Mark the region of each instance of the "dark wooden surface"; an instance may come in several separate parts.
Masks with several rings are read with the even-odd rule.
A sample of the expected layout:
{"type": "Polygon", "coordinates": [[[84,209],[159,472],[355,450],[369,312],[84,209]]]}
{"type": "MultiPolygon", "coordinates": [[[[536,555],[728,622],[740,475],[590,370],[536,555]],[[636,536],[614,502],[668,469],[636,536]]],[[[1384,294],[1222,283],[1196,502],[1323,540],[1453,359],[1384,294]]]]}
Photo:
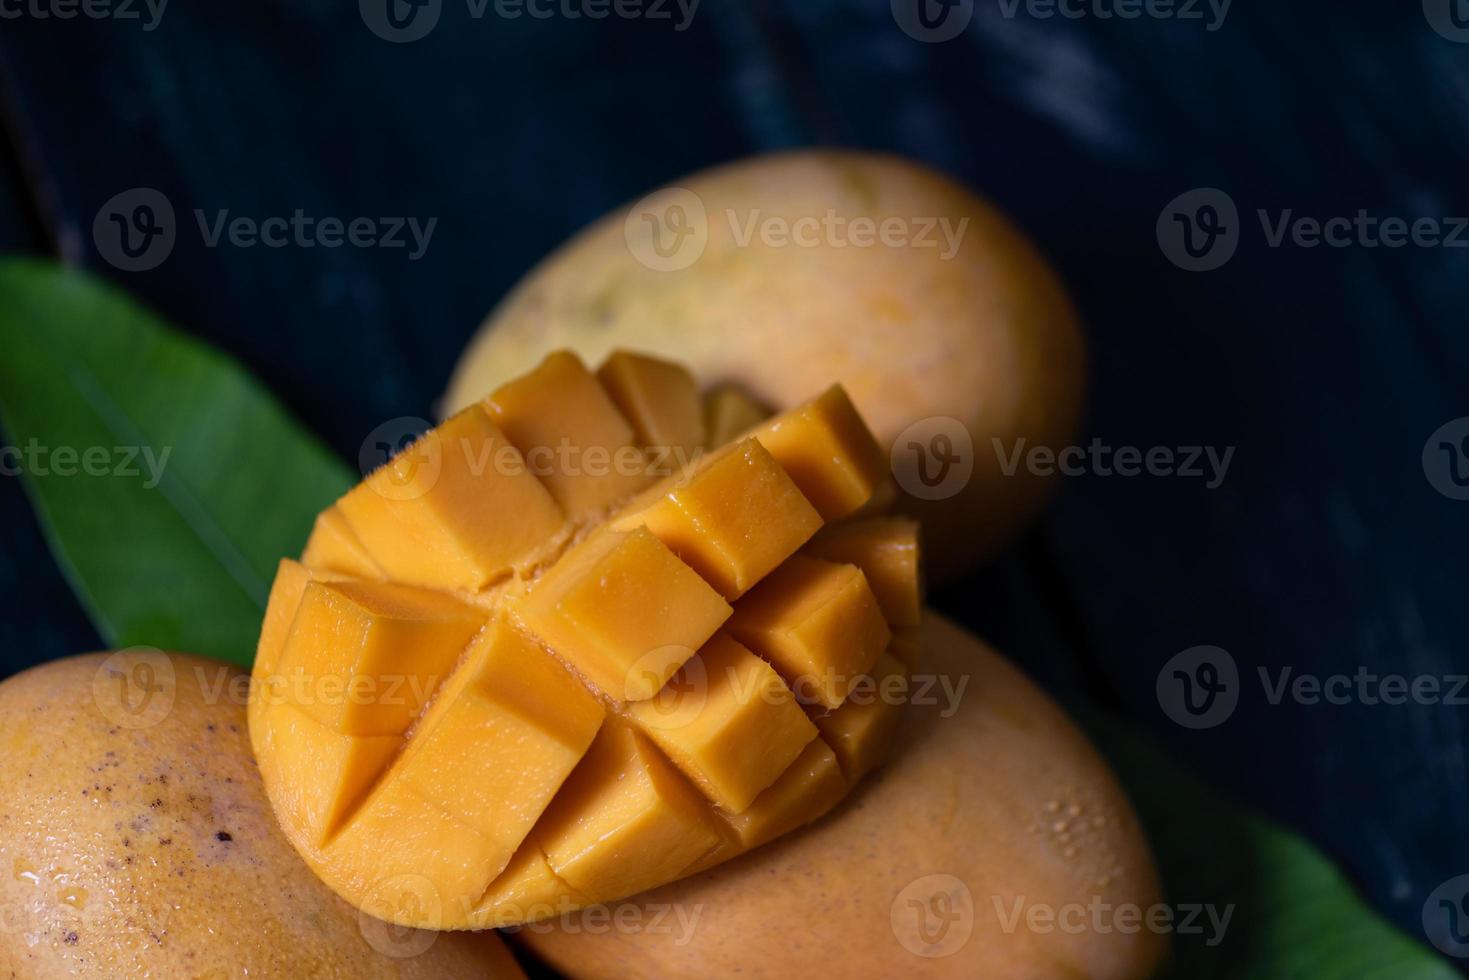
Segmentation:
{"type": "MultiPolygon", "coordinates": [[[[1254,670],[1447,676],[1469,671],[1464,574],[1469,505],[1435,493],[1418,462],[1426,438],[1443,422],[1468,414],[1465,250],[1267,247],[1254,211],[1440,218],[1468,213],[1469,48],[1430,31],[1419,5],[1238,4],[1214,33],[1195,21],[1005,18],[998,3],[979,3],[967,34],[944,44],[919,44],[895,28],[887,2],[723,2],[702,7],[686,32],[655,21],[471,20],[451,1],[436,32],[417,44],[389,45],[366,31],[352,3],[170,5],[157,31],[106,21],[0,22],[0,68],[9,145],[1,164],[0,244],[94,267],[245,362],[346,457],[382,419],[428,414],[463,343],[489,306],[539,257],[589,219],[678,174],[749,152],[810,142],[902,151],[952,171],[996,199],[1038,237],[1072,285],[1094,336],[1095,384],[1088,434],[1112,446],[1237,446],[1225,484],[1208,491],[1197,480],[1087,476],[1070,480],[1041,526],[1001,560],[935,596],[941,607],[986,633],[1049,684],[1117,706],[1184,750],[1221,781],[1321,843],[1380,907],[1414,935],[1426,893],[1468,867],[1464,707],[1268,705],[1254,670]],[[438,217],[428,254],[410,263],[401,250],[204,248],[189,213],[194,207],[249,215],[438,217]],[[164,190],[180,214],[180,244],[157,270],[129,275],[100,262],[91,238],[92,216],[112,194],[139,185],[164,190]],[[1247,679],[1240,710],[1222,727],[1189,733],[1164,718],[1153,689],[1161,666],[1197,643],[1226,647],[1247,679]],[[1202,185],[1226,190],[1242,213],[1240,250],[1222,270],[1189,274],[1164,259],[1153,226],[1174,195],[1202,185]]],[[[0,655],[9,670],[98,643],[49,558],[15,480],[0,480],[0,655]]]]}

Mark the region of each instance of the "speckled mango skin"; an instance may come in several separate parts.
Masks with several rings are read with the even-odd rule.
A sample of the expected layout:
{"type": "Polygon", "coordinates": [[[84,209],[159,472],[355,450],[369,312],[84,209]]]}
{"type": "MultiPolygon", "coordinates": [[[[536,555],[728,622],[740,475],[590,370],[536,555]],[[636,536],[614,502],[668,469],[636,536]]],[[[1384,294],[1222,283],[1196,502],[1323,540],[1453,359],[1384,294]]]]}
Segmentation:
{"type": "Polygon", "coordinates": [[[650,923],[656,909],[680,909],[693,928],[585,929],[544,923],[519,933],[536,954],[576,980],[686,976],[885,978],[904,977],[1012,980],[1142,980],[1155,975],[1167,955],[1167,938],[1158,933],[1027,928],[1025,918],[1006,930],[1017,903],[1056,909],[1092,902],[1148,907],[1162,900],[1158,876],[1133,809],[1105,763],[1055,703],[996,652],[960,628],[929,613],[907,718],[887,765],[826,819],[733,862],[629,900],[643,913],[621,912],[628,921],[650,923]],[[967,886],[973,925],[944,930],[935,914],[932,944],[915,953],[910,900],[928,898],[920,879],[951,874],[967,886]],[[919,678],[925,675],[968,680],[957,710],[945,718],[945,696],[923,705],[919,678]]]}
{"type": "Polygon", "coordinates": [[[973,441],[973,473],[959,494],[930,502],[903,494],[904,507],[922,520],[928,573],[940,579],[994,553],[1038,509],[1055,479],[1005,465],[1017,446],[1062,448],[1075,438],[1085,390],[1086,349],[1077,313],[1058,276],[1033,244],[997,209],[948,176],[901,157],[842,150],[803,150],[754,157],[670,181],[667,186],[691,190],[702,203],[709,237],[699,257],[686,267],[667,271],[640,263],[625,236],[626,207],[595,222],[533,268],[497,306],[462,355],[440,407],[442,418],[482,396],[556,348],[570,348],[594,364],[615,347],[642,350],[686,364],[704,383],[735,383],[776,409],[790,408],[835,381],[843,384],[885,449],[917,421],[942,416],[962,422],[973,441]],[[818,233],[809,245],[751,232],[752,222],[822,220],[830,212],[843,219],[899,220],[903,236],[867,246],[843,233],[818,233]],[[948,239],[933,223],[948,221],[948,239]]]}
{"type": "MultiPolygon", "coordinates": [[[[358,912],[320,883],[279,831],[251,756],[246,727],[243,673],[196,656],[166,655],[172,670],[154,670],[160,706],[172,690],[173,706],[154,721],[151,709],[120,716],[107,694],[110,678],[93,688],[108,655],[94,654],[54,661],[0,683],[0,928],[0,978],[121,977],[462,978],[522,978],[522,974],[497,934],[430,935],[386,931],[369,919],[366,936],[358,912]]],[[[150,654],[150,667],[159,666],[163,655],[150,654]]]]}

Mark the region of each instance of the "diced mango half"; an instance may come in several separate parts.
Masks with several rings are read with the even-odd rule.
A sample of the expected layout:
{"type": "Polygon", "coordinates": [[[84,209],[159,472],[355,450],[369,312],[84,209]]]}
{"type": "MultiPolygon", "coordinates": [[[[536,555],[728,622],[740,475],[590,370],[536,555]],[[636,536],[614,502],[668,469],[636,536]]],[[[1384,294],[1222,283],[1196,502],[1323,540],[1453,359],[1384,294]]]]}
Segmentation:
{"type": "Polygon", "coordinates": [[[604,901],[612,901],[672,880],[719,845],[722,838],[719,822],[707,805],[644,735],[625,725],[610,721],[603,729],[578,768],[541,820],[536,831],[553,872],[573,888],[604,901]]]}
{"type": "Polygon", "coordinates": [[[611,522],[612,528],[621,530],[644,525],[728,599],[736,599],[804,544],[821,526],[821,518],[786,473],[758,441],[749,438],[705,460],[688,475],[669,479],[640,497],[611,522]]]}
{"type": "Polygon", "coordinates": [[[608,393],[575,355],[564,351],[550,354],[537,369],[503,386],[485,400],[484,405],[569,517],[575,521],[600,513],[648,484],[652,479],[645,457],[628,422],[617,409],[608,393]]]}
{"type": "Polygon", "coordinates": [[[735,385],[723,385],[712,390],[704,397],[704,415],[707,447],[717,447],[733,441],[771,416],[770,409],[735,385]]]}
{"type": "Polygon", "coordinates": [[[833,386],[809,403],[772,418],[752,433],[772,454],[828,523],[842,519],[867,504],[888,476],[887,459],[842,387],[833,386]]]}
{"type": "Polygon", "coordinates": [[[634,705],[630,714],[644,733],[715,803],[734,814],[744,811],[794,760],[817,733],[788,688],[771,667],[725,633],[717,633],[655,698],[634,705]]]}
{"type": "Polygon", "coordinates": [[[867,672],[890,641],[890,632],[861,570],[853,565],[840,564],[796,554],[739,601],[727,627],[731,634],[773,664],[800,698],[831,708],[839,707],[856,681],[867,672]]]}
{"type": "Polygon", "coordinates": [[[342,515],[374,561],[395,581],[434,589],[478,591],[541,557],[566,529],[566,517],[546,488],[481,407],[473,406],[454,416],[374,472],[338,502],[342,515]]]}
{"type": "Polygon", "coordinates": [[[730,607],[712,588],[645,527],[625,532],[602,530],[575,548],[542,577],[516,606],[524,625],[614,699],[636,701],[653,696],[730,615],[730,607]]]}
{"type": "Polygon", "coordinates": [[[562,351],[415,441],[319,515],[301,561],[281,561],[261,629],[249,713],[252,740],[268,794],[286,835],[320,877],[368,914],[409,926],[447,929],[508,927],[650,889],[743,852],[824,815],[882,755],[901,712],[868,702],[863,683],[903,682],[915,658],[920,589],[915,526],[900,518],[871,518],[876,491],[891,483],[875,444],[839,387],[778,418],[733,387],[701,396],[683,367],[632,352],[614,352],[593,375],[574,355],[562,351]],[[656,480],[660,449],[672,471],[656,480]]]}
{"type": "Polygon", "coordinates": [[[813,719],[823,739],[835,752],[848,783],[855,783],[880,763],[885,756],[908,700],[909,669],[905,663],[888,653],[881,654],[867,677],[856,685],[845,703],[835,710],[813,712],[813,719]]]}
{"type": "Polygon", "coordinates": [[[921,619],[922,599],[917,522],[905,517],[879,517],[836,525],[823,529],[804,550],[806,554],[836,562],[854,564],[862,570],[888,623],[895,627],[916,625],[921,619]]]}
{"type": "Polygon", "coordinates": [[[382,569],[373,559],[350,526],[339,508],[332,506],[321,512],[317,518],[302,554],[301,563],[314,570],[338,573],[359,578],[380,580],[386,577],[382,569]]]}
{"type": "Polygon", "coordinates": [[[680,365],[650,356],[620,350],[611,353],[598,370],[597,377],[618,409],[633,427],[639,445],[649,452],[650,464],[660,458],[689,461],[704,444],[705,428],[699,391],[693,375],[680,365]]]}

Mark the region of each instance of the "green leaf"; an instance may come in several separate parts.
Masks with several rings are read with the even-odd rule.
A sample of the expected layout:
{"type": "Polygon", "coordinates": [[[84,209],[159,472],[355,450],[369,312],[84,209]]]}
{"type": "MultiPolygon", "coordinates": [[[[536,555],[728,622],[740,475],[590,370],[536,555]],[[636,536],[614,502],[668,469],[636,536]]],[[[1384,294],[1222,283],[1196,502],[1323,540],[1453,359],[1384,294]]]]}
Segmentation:
{"type": "Polygon", "coordinates": [[[299,552],[316,513],[349,487],[355,475],[298,426],[272,397],[234,361],[166,325],[160,318],[97,279],[47,263],[5,260],[0,267],[0,417],[13,447],[4,463],[22,465],[25,485],[58,561],[109,646],[147,645],[210,655],[247,666],[251,663],[268,590],[280,556],[299,552]]]}
{"type": "Polygon", "coordinates": [[[1221,918],[1230,906],[1234,908],[1221,942],[1208,944],[1217,931],[1201,916],[1202,934],[1175,934],[1173,978],[1249,980],[1454,980],[1460,975],[1416,938],[1405,936],[1362,901],[1343,874],[1310,843],[1201,780],[1168,751],[1136,729],[1086,708],[1075,711],[1118,773],[1137,808],[1158,860],[1171,907],[1193,904],[1212,906],[1221,918]]]}

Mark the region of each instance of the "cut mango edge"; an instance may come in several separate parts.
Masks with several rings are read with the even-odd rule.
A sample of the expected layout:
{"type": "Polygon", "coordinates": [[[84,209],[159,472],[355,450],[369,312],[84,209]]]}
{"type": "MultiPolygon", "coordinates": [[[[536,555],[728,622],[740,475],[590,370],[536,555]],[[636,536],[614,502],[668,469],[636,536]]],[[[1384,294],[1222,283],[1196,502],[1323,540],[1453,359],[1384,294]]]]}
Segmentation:
{"type": "Polygon", "coordinates": [[[252,677],[249,729],[265,787],[284,832],[320,878],[352,904],[403,925],[436,930],[517,926],[630,896],[717,865],[826,815],[885,755],[907,702],[922,596],[916,525],[888,514],[891,482],[884,454],[840,385],[773,417],[725,387],[703,395],[683,366],[618,350],[595,372],[564,350],[416,440],[320,514],[300,560],[282,559],[270,593],[252,677]]]}

